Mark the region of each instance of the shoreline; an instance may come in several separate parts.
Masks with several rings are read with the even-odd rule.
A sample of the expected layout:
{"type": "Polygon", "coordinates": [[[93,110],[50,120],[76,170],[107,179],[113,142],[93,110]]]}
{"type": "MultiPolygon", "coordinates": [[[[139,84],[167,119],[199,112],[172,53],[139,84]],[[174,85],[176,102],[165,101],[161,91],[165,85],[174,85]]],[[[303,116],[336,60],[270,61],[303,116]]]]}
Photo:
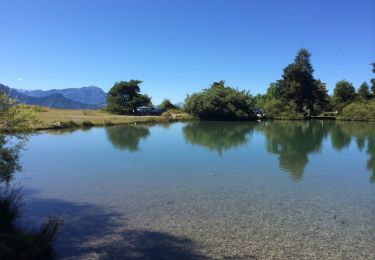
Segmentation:
{"type": "Polygon", "coordinates": [[[180,121],[188,121],[192,118],[187,114],[176,114],[168,113],[167,115],[155,116],[148,116],[118,115],[99,110],[80,110],[58,109],[42,108],[34,111],[37,122],[32,128],[34,131],[72,128],[89,127],[96,127],[131,124],[146,123],[164,123],[180,121]]]}
{"type": "MultiPolygon", "coordinates": [[[[32,128],[33,131],[54,130],[73,128],[95,127],[99,127],[117,125],[152,123],[168,123],[182,121],[190,121],[194,120],[193,117],[186,113],[172,113],[168,111],[164,115],[158,116],[118,115],[99,110],[81,110],[59,109],[44,108],[38,107],[37,109],[33,108],[31,109],[35,115],[37,121],[32,128]]],[[[350,119],[331,116],[315,116],[308,118],[295,119],[281,118],[275,118],[271,119],[263,118],[258,120],[265,121],[271,120],[284,121],[297,121],[314,120],[345,121],[372,122],[374,121],[366,120],[350,119]]],[[[257,121],[255,118],[250,121],[257,121]]]]}

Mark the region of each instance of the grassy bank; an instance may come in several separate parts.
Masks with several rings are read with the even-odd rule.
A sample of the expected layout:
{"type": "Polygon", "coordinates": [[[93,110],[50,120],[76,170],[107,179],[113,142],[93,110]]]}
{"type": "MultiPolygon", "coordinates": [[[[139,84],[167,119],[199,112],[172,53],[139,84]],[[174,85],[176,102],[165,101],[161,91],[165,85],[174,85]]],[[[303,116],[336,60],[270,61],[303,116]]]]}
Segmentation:
{"type": "Polygon", "coordinates": [[[135,116],[117,115],[99,110],[80,110],[58,109],[53,109],[41,107],[28,107],[36,114],[37,123],[32,127],[36,130],[51,129],[56,129],[72,127],[106,126],[107,125],[116,125],[134,123],[146,123],[169,122],[183,120],[189,120],[190,118],[188,114],[177,114],[170,112],[163,114],[163,116],[135,116]]]}
{"type": "Polygon", "coordinates": [[[359,121],[375,121],[375,100],[373,97],[373,99],[366,101],[357,101],[350,104],[344,107],[342,111],[337,118],[338,120],[359,121]]]}

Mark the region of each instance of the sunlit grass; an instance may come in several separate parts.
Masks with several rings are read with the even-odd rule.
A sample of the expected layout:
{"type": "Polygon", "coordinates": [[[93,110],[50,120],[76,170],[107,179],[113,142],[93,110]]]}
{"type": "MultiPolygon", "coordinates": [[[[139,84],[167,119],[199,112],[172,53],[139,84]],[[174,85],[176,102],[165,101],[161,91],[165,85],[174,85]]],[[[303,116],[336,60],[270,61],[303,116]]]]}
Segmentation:
{"type": "Polygon", "coordinates": [[[37,129],[49,129],[60,128],[90,126],[103,126],[136,123],[161,122],[165,122],[188,119],[190,117],[186,114],[175,115],[171,113],[166,116],[132,116],[111,114],[111,113],[101,110],[81,110],[59,109],[53,109],[49,108],[37,109],[30,107],[36,115],[38,122],[34,127],[37,129]]]}

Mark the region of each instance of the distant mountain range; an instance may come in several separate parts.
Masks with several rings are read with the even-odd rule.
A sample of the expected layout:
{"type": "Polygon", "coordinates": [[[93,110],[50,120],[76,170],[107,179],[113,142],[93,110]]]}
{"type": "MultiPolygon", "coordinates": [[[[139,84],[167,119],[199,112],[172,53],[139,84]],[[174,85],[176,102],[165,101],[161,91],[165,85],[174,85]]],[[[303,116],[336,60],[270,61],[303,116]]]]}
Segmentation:
{"type": "Polygon", "coordinates": [[[44,90],[25,90],[9,88],[10,87],[0,84],[0,91],[6,92],[9,97],[15,99],[20,103],[44,106],[54,108],[77,109],[99,109],[105,106],[106,100],[106,93],[101,89],[97,87],[92,86],[88,87],[76,88],[44,90]]]}

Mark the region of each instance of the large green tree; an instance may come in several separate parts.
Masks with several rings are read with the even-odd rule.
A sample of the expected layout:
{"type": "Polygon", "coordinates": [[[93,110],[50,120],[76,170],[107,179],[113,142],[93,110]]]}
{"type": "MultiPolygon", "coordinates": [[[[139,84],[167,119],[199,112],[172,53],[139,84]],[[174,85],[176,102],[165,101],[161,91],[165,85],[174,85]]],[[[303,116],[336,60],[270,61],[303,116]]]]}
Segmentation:
{"type": "Polygon", "coordinates": [[[366,100],[370,98],[370,93],[369,86],[366,81],[364,82],[360,85],[360,86],[358,90],[358,95],[362,100],[366,100]]]}
{"type": "Polygon", "coordinates": [[[334,105],[335,105],[336,109],[340,110],[347,104],[353,101],[356,97],[356,92],[354,87],[353,84],[345,80],[340,80],[342,81],[337,82],[334,89],[333,97],[332,97],[334,105]]]}
{"type": "Polygon", "coordinates": [[[133,114],[138,106],[146,106],[151,104],[151,98],[147,95],[140,93],[140,89],[139,85],[143,82],[138,80],[132,80],[128,81],[124,81],[116,82],[110,90],[107,95],[107,110],[114,113],[119,114],[133,114]]]}
{"type": "Polygon", "coordinates": [[[328,103],[327,98],[327,92],[324,84],[320,80],[316,80],[313,75],[314,70],[310,60],[311,54],[307,49],[302,48],[298,52],[293,63],[288,65],[283,71],[282,79],[276,82],[276,98],[281,100],[284,103],[288,103],[293,102],[295,105],[295,111],[292,112],[302,113],[304,112],[313,113],[317,107],[323,107],[328,103]]]}
{"type": "Polygon", "coordinates": [[[218,81],[220,82],[215,82],[207,89],[205,89],[201,92],[192,94],[191,96],[188,96],[185,102],[185,111],[196,117],[205,120],[247,120],[255,118],[253,110],[254,106],[252,97],[248,91],[239,91],[239,90],[225,85],[224,81],[218,81]]]}

